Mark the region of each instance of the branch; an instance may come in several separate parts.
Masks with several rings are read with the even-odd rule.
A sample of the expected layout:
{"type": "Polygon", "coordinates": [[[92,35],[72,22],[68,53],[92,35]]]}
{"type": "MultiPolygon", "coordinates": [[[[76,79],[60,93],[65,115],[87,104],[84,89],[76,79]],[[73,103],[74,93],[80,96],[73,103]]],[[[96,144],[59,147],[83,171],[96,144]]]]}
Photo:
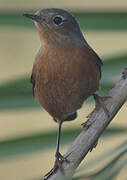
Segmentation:
{"type": "Polygon", "coordinates": [[[87,121],[84,123],[84,127],[82,131],[69,148],[65,155],[64,156],[65,158],[66,156],[70,163],[64,162],[62,165],[65,175],[63,176],[60,171],[59,168],[56,173],[52,174],[48,179],[49,180],[71,180],[76,169],[87,154],[94,146],[97,143],[98,139],[103,132],[114,117],[120,109],[127,99],[127,68],[125,68],[124,72],[122,77],[115,86],[115,87],[110,90],[107,94],[106,96],[110,96],[112,98],[108,98],[105,100],[105,104],[109,112],[109,117],[107,116],[101,107],[98,107],[100,108],[94,110],[88,117],[87,121]]]}

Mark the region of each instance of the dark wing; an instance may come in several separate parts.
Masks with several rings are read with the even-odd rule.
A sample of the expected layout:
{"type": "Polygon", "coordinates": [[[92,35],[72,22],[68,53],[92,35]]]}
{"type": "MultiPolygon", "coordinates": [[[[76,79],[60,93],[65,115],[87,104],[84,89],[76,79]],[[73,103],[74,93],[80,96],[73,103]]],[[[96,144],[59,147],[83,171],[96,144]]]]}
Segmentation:
{"type": "Polygon", "coordinates": [[[96,57],[96,64],[99,70],[100,74],[100,80],[102,75],[101,69],[101,65],[102,67],[103,63],[99,56],[95,53],[96,57]]]}
{"type": "Polygon", "coordinates": [[[35,81],[33,73],[31,75],[30,82],[32,83],[32,87],[33,97],[34,95],[34,91],[35,85],[35,81]]]}
{"type": "Polygon", "coordinates": [[[102,60],[100,58],[96,53],[93,49],[92,51],[92,48],[89,49],[91,49],[94,56],[95,56],[96,64],[98,68],[100,75],[100,80],[101,78],[102,72],[101,71],[101,67],[103,64],[102,60]]]}

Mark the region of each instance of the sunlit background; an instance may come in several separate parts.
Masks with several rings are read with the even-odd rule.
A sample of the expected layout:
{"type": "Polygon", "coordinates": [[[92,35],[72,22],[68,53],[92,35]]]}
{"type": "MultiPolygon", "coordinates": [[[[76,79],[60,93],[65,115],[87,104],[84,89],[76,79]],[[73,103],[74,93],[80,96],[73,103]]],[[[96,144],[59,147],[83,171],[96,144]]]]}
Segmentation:
{"type": "MultiPolygon", "coordinates": [[[[127,0],[77,0],[35,0],[17,0],[0,0],[0,128],[0,180],[40,180],[47,171],[53,166],[56,137],[56,132],[57,124],[53,122],[51,117],[43,110],[32,96],[32,88],[29,82],[32,66],[36,52],[40,45],[39,39],[36,28],[32,22],[21,15],[25,12],[35,12],[38,8],[59,7],[68,10],[76,17],[80,24],[82,30],[86,39],[93,48],[100,56],[104,63],[103,70],[103,76],[101,81],[100,94],[106,93],[117,81],[120,77],[123,69],[127,64],[127,0]]],[[[127,180],[127,104],[125,104],[114,119],[99,141],[96,149],[91,152],[82,163],[75,175],[75,179],[110,180],[127,180]]],[[[86,120],[86,116],[91,112],[94,107],[94,102],[92,98],[87,101],[79,112],[79,116],[76,121],[65,123],[63,127],[61,143],[61,151],[63,154],[81,130],[81,124],[86,120]]]]}

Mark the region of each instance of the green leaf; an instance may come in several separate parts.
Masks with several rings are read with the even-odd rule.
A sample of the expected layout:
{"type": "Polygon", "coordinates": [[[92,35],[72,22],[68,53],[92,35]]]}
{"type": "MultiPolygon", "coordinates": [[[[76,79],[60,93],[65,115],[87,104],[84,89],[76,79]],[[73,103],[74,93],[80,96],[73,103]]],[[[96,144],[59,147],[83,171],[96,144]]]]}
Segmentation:
{"type": "MultiPolygon", "coordinates": [[[[56,143],[56,138],[57,130],[58,129],[50,131],[31,135],[27,135],[23,137],[15,138],[13,138],[3,141],[0,142],[0,159],[3,160],[15,156],[19,156],[26,155],[31,153],[35,153],[53,148],[55,149],[56,143]]],[[[81,131],[83,129],[81,128],[65,129],[63,128],[61,139],[61,145],[69,145],[77,136],[81,131]]],[[[103,135],[105,138],[105,136],[114,137],[112,136],[120,133],[124,133],[127,132],[127,129],[125,128],[118,129],[116,128],[108,129],[107,129],[103,135]]],[[[99,161],[97,162],[104,160],[103,158],[108,155],[105,154],[105,156],[99,157],[100,158],[94,160],[96,164],[96,161],[99,161]]],[[[91,166],[91,164],[88,165],[88,169],[89,167],[94,165],[94,162],[91,166]]],[[[111,153],[110,151],[109,155],[111,153]]]]}
{"type": "MultiPolygon", "coordinates": [[[[32,86],[29,80],[30,75],[26,75],[25,77],[21,77],[21,78],[7,83],[0,86],[0,110],[13,109],[19,109],[35,107],[34,108],[40,107],[36,100],[32,97],[32,86]]],[[[118,76],[120,79],[121,73],[122,71],[127,64],[126,62],[127,58],[127,54],[125,54],[120,56],[108,59],[105,62],[104,60],[104,65],[102,70],[103,72],[103,74],[101,84],[101,88],[100,92],[103,93],[107,92],[110,88],[112,88],[116,80],[113,79],[118,76]]]]}
{"type": "Polygon", "coordinates": [[[127,159],[123,160],[121,160],[122,156],[126,153],[127,153],[127,147],[125,150],[120,153],[109,163],[102,169],[93,175],[92,176],[90,179],[93,180],[100,180],[104,179],[109,180],[113,180],[114,178],[115,177],[116,177],[122,168],[126,165],[127,165],[127,159]]]}
{"type": "Polygon", "coordinates": [[[91,180],[101,180],[106,178],[106,180],[112,180],[120,171],[126,164],[127,166],[127,160],[125,157],[123,161],[122,158],[125,153],[127,153],[127,141],[125,141],[125,142],[106,152],[97,157],[90,162],[88,162],[88,164],[78,169],[78,173],[80,172],[81,175],[78,176],[73,180],[77,179],[78,180],[85,178],[87,178],[91,180]],[[106,166],[101,169],[98,171],[94,173],[90,173],[86,170],[90,169],[103,162],[105,162],[106,159],[112,159],[106,166]],[[113,159],[112,156],[116,156],[113,159]],[[86,173],[83,172],[85,171],[86,173]]]}
{"type": "MultiPolygon", "coordinates": [[[[85,169],[85,171],[86,171],[91,168],[92,168],[98,164],[99,165],[102,161],[103,163],[106,159],[110,158],[115,154],[120,153],[125,150],[127,149],[127,141],[126,141],[121,144],[113,148],[106,152],[105,152],[97,157],[91,161],[86,165],[82,167],[81,166],[81,170],[85,169]]],[[[107,131],[106,129],[105,134],[107,131]]],[[[113,133],[112,136],[110,137],[113,137],[113,133]]],[[[117,134],[118,136],[118,131],[117,134]]]]}
{"type": "MultiPolygon", "coordinates": [[[[127,17],[127,13],[125,12],[88,12],[84,12],[86,13],[79,11],[81,12],[72,12],[72,13],[80,23],[82,29],[87,30],[125,30],[127,29],[127,25],[126,21],[127,17]]],[[[1,12],[0,19],[0,26],[11,26],[19,28],[23,27],[24,28],[33,28],[35,29],[33,24],[32,22],[27,20],[26,18],[22,16],[23,12],[19,11],[21,12],[16,12],[10,13],[6,12],[6,15],[4,11],[3,15],[1,12]]],[[[34,13],[36,10],[33,12],[34,13]]]]}
{"type": "MultiPolygon", "coordinates": [[[[51,131],[35,134],[31,135],[17,138],[14,138],[3,141],[0,142],[0,159],[3,160],[8,158],[11,157],[19,155],[25,155],[32,153],[36,153],[40,151],[44,151],[48,149],[54,148],[55,150],[56,142],[56,138],[57,130],[49,130],[51,131]]],[[[67,129],[62,132],[61,143],[62,145],[69,144],[69,142],[72,142],[75,137],[80,133],[81,129],[67,129]]]]}
{"type": "Polygon", "coordinates": [[[116,78],[118,79],[123,74],[121,74],[124,69],[127,65],[127,54],[125,53],[126,54],[122,54],[117,56],[113,56],[109,58],[106,59],[106,61],[104,61],[104,64],[102,68],[102,83],[105,87],[108,84],[114,84],[116,82],[116,78]]]}

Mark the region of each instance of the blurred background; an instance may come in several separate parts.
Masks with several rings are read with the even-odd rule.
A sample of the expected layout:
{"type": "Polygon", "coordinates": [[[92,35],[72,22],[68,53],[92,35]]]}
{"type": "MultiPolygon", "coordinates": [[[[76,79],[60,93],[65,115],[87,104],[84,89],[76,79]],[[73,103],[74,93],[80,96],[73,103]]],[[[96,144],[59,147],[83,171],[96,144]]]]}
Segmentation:
{"type": "MultiPolygon", "coordinates": [[[[42,8],[57,7],[66,9],[74,15],[79,22],[82,30],[86,39],[93,48],[99,55],[105,64],[102,69],[103,73],[99,94],[103,94],[113,87],[120,77],[123,69],[127,64],[127,0],[94,0],[96,1],[88,0],[67,0],[32,0],[28,1],[22,0],[0,0],[0,87],[0,172],[0,180],[37,180],[42,179],[43,175],[53,166],[56,141],[56,136],[57,124],[53,122],[51,117],[40,106],[32,96],[32,88],[29,82],[32,66],[36,52],[40,45],[39,39],[36,28],[32,22],[21,15],[25,12],[34,12],[38,9],[42,8]]],[[[113,179],[118,180],[127,180],[127,117],[127,104],[125,104],[104,133],[99,140],[97,148],[87,155],[87,156],[77,171],[74,178],[78,180],[90,179],[95,180],[109,180],[113,179]]],[[[94,107],[94,102],[92,98],[90,98],[79,111],[79,115],[76,121],[64,123],[63,128],[61,142],[61,152],[64,153],[72,142],[81,131],[81,124],[86,120],[86,116],[91,112],[94,107]]]]}

